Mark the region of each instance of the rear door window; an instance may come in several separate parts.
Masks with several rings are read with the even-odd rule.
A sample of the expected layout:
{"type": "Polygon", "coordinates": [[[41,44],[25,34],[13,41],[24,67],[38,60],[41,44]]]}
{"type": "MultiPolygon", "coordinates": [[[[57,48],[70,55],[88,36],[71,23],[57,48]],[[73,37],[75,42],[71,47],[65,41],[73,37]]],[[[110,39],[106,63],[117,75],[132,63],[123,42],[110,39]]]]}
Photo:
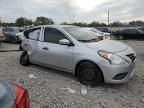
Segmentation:
{"type": "Polygon", "coordinates": [[[38,41],[40,36],[41,30],[41,28],[33,28],[35,29],[31,29],[24,32],[24,34],[26,37],[27,38],[31,40],[35,40],[38,41]]]}

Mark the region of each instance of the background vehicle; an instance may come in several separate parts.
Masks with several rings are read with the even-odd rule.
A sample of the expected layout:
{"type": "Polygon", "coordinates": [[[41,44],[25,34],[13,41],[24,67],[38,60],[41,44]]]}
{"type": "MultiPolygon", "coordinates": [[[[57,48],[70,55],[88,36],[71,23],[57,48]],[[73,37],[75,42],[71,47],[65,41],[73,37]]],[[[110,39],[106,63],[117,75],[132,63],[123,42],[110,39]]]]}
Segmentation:
{"type": "Polygon", "coordinates": [[[72,73],[77,77],[82,84],[93,86],[99,84],[104,81],[104,82],[109,83],[124,83],[128,81],[133,76],[133,72],[132,72],[135,62],[136,55],[133,49],[122,43],[111,40],[105,40],[99,41],[99,39],[89,30],[83,28],[67,25],[44,25],[46,26],[41,26],[35,27],[24,32],[23,33],[20,37],[22,41],[22,46],[24,50],[20,58],[20,64],[25,66],[30,64],[28,63],[32,63],[45,66],[46,66],[72,73]]]}
{"type": "Polygon", "coordinates": [[[105,27],[98,27],[97,29],[101,31],[106,33],[110,33],[110,32],[109,28],[105,27]]]}
{"type": "Polygon", "coordinates": [[[3,33],[3,29],[4,28],[0,27],[0,44],[1,46],[1,42],[5,40],[5,37],[3,33]]]}
{"type": "Polygon", "coordinates": [[[5,41],[13,43],[17,43],[21,41],[19,40],[17,35],[16,34],[20,32],[18,27],[5,27],[3,30],[4,35],[6,39],[5,40],[5,41]]]}
{"type": "Polygon", "coordinates": [[[96,33],[93,29],[92,31],[92,28],[84,27],[83,29],[89,30],[90,31],[100,40],[104,40],[105,36],[104,34],[97,32],[96,33]]]}
{"type": "Polygon", "coordinates": [[[137,28],[140,30],[144,32],[144,27],[140,27],[142,28],[137,28]]]}
{"type": "Polygon", "coordinates": [[[138,29],[126,29],[119,31],[114,34],[115,37],[119,39],[144,39],[144,32],[138,29]]]}
{"type": "Polygon", "coordinates": [[[21,87],[20,86],[7,81],[1,81],[0,79],[0,108],[30,108],[30,103],[29,96],[27,90],[21,87]]]}
{"type": "Polygon", "coordinates": [[[110,33],[104,32],[101,31],[95,28],[89,28],[90,30],[96,33],[98,33],[102,35],[103,36],[102,40],[105,39],[112,39],[110,37],[110,33]]]}

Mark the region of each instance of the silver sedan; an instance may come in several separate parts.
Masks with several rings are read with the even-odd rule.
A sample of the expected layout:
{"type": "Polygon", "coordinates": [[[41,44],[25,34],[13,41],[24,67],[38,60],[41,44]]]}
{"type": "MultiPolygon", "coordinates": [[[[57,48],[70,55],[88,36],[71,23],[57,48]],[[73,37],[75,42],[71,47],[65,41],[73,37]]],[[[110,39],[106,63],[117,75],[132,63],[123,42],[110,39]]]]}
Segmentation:
{"type": "Polygon", "coordinates": [[[133,49],[123,43],[112,40],[104,40],[100,41],[95,35],[88,30],[79,27],[67,25],[45,25],[43,26],[38,26],[25,31],[21,34],[19,38],[22,40],[22,46],[24,50],[20,58],[20,64],[25,66],[30,64],[28,63],[32,63],[65,71],[74,74],[82,84],[87,85],[94,86],[101,83],[101,82],[112,83],[124,83],[128,82],[133,75],[134,74],[133,70],[135,63],[136,59],[136,55],[133,49]]]}

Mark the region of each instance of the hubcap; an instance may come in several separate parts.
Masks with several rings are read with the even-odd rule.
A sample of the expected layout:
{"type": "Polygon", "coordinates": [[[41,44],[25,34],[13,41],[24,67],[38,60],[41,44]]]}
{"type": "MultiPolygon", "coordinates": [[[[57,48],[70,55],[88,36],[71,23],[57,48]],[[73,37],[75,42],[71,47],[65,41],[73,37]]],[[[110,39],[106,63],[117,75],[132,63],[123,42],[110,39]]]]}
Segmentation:
{"type": "Polygon", "coordinates": [[[24,56],[24,60],[28,59],[27,58],[27,56],[24,56]]]}
{"type": "Polygon", "coordinates": [[[87,69],[85,70],[84,71],[84,76],[87,81],[90,81],[94,79],[95,77],[95,72],[91,71],[93,70],[87,69]]]}
{"type": "Polygon", "coordinates": [[[28,58],[29,57],[25,54],[23,57],[23,61],[25,62],[28,58]]]}

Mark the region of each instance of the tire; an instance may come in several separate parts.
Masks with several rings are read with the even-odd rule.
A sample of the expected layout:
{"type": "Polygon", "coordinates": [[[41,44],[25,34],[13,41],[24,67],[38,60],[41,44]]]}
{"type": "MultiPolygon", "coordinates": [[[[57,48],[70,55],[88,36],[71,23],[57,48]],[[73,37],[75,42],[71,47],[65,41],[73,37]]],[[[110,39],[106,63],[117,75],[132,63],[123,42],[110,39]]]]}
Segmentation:
{"type": "Polygon", "coordinates": [[[23,49],[21,45],[19,47],[20,52],[21,51],[23,51],[23,49]]]}
{"type": "Polygon", "coordinates": [[[30,64],[29,59],[29,58],[28,54],[25,50],[20,57],[20,64],[24,66],[28,66],[30,64]]]}
{"type": "Polygon", "coordinates": [[[10,41],[12,44],[16,44],[17,42],[17,38],[16,37],[12,37],[11,36],[10,41]]]}
{"type": "Polygon", "coordinates": [[[97,66],[94,64],[90,62],[85,62],[81,63],[78,67],[77,72],[78,79],[80,82],[81,83],[87,86],[95,86],[101,84],[103,81],[103,76],[101,71],[98,66],[97,66]]]}

